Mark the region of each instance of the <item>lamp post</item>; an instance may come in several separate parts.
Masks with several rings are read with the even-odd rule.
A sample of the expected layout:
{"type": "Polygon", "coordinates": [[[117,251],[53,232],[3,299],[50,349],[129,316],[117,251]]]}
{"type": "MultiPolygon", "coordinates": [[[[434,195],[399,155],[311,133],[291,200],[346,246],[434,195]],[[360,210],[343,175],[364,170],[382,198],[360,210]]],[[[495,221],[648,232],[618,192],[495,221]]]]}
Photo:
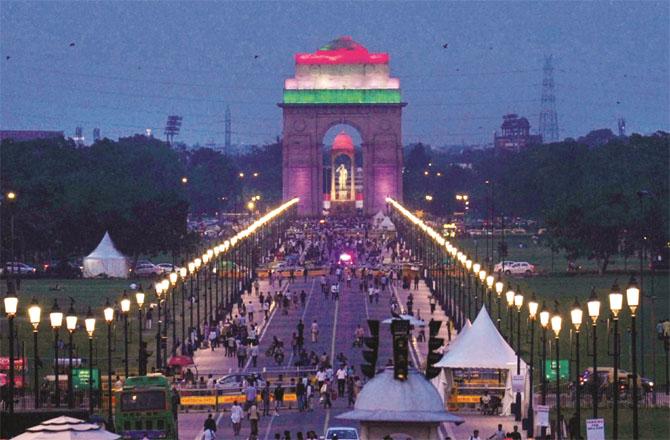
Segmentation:
{"type": "Polygon", "coordinates": [[[201,323],[200,308],[200,268],[202,264],[202,260],[199,257],[194,260],[195,265],[196,277],[195,275],[196,283],[196,291],[195,300],[197,304],[196,315],[197,320],[195,329],[196,331],[196,335],[197,341],[198,345],[201,340],[200,327],[201,323]]]}
{"type": "MultiPolygon", "coordinates": [[[[524,298],[521,292],[518,290],[514,296],[514,305],[517,309],[517,376],[521,373],[520,368],[521,356],[520,358],[521,346],[521,336],[520,332],[521,316],[521,311],[523,304],[524,298]]],[[[515,420],[520,422],[522,413],[521,408],[522,401],[521,400],[521,393],[517,391],[515,400],[516,404],[516,409],[515,420]]]]}
{"type": "Polygon", "coordinates": [[[601,303],[596,294],[595,288],[592,288],[591,294],[587,304],[588,312],[592,322],[593,371],[591,385],[592,391],[593,418],[597,418],[599,398],[598,392],[600,384],[597,368],[597,321],[599,316],[601,303]]]}
{"type": "Polygon", "coordinates": [[[561,413],[560,390],[560,368],[559,339],[562,323],[562,319],[558,311],[558,307],[557,305],[553,315],[551,318],[551,326],[555,336],[556,366],[556,412],[557,416],[556,421],[556,426],[557,440],[562,439],[561,424],[561,413]]]}
{"type": "Polygon", "coordinates": [[[124,291],[120,303],[124,321],[124,366],[125,378],[129,377],[129,370],[128,347],[129,346],[128,339],[128,315],[130,310],[131,300],[129,299],[126,291],[124,291]]]}
{"type": "Polygon", "coordinates": [[[502,294],[504,287],[504,283],[501,281],[499,273],[498,278],[495,284],[495,289],[497,297],[497,326],[499,333],[501,330],[501,302],[502,294]]]}
{"type": "Polygon", "coordinates": [[[185,281],[189,270],[185,267],[180,267],[179,273],[181,280],[181,333],[182,355],[186,353],[184,353],[186,339],[185,324],[185,307],[186,285],[185,281]]]}
{"type": "Polygon", "coordinates": [[[54,299],[54,304],[50,313],[50,323],[54,332],[54,362],[55,392],[54,397],[55,401],[55,405],[58,409],[60,406],[60,397],[59,376],[58,353],[58,348],[59,330],[62,325],[63,315],[58,305],[57,299],[54,299]]]}
{"type": "Polygon", "coordinates": [[[41,318],[41,309],[35,297],[33,297],[30,307],[28,309],[29,320],[33,328],[33,337],[34,359],[33,367],[34,369],[34,385],[33,383],[34,391],[34,408],[39,409],[39,373],[38,350],[37,343],[38,329],[41,318]]]}
{"type": "Polygon", "coordinates": [[[158,318],[157,321],[156,344],[155,368],[158,372],[162,366],[161,353],[161,334],[162,336],[161,327],[162,323],[161,318],[161,303],[163,290],[163,286],[162,282],[155,282],[155,290],[157,298],[157,314],[158,318]]]}
{"type": "Polygon", "coordinates": [[[111,343],[112,339],[111,335],[112,328],[112,324],[114,320],[114,309],[110,304],[107,298],[105,305],[105,307],[103,311],[105,320],[107,324],[107,362],[108,384],[108,397],[107,401],[108,407],[108,412],[107,429],[113,432],[114,431],[113,424],[112,401],[113,388],[112,385],[112,372],[111,349],[111,343]]]}
{"type": "Polygon", "coordinates": [[[493,275],[489,274],[486,278],[487,292],[487,306],[489,314],[493,313],[492,312],[492,290],[494,285],[495,279],[493,275]]]}
{"type": "Polygon", "coordinates": [[[190,316],[189,317],[189,339],[194,329],[194,319],[193,308],[195,300],[194,297],[194,286],[195,270],[196,270],[194,262],[188,262],[188,271],[190,275],[189,292],[190,296],[189,297],[189,305],[190,303],[189,312],[190,316]]]}
{"type": "MultiPolygon", "coordinates": [[[[547,385],[546,364],[547,352],[546,354],[547,340],[547,332],[550,321],[550,313],[543,302],[539,317],[540,315],[540,324],[542,328],[542,343],[541,384],[541,397],[542,405],[547,405],[547,400],[548,389],[547,385]]],[[[541,427],[541,438],[545,439],[546,427],[541,427]]]]}
{"type": "Polygon", "coordinates": [[[529,369],[529,382],[530,396],[528,396],[528,405],[527,414],[528,426],[527,435],[530,439],[534,437],[534,419],[533,400],[534,394],[533,385],[534,363],[534,340],[535,322],[539,306],[539,304],[536,299],[535,293],[534,292],[528,302],[528,306],[530,322],[531,337],[530,342],[530,362],[528,367],[529,369]]]}
{"type": "Polygon", "coordinates": [[[631,335],[632,367],[633,390],[632,394],[633,400],[633,439],[636,440],[639,438],[638,411],[638,386],[637,363],[637,343],[636,314],[639,305],[640,297],[640,290],[636,280],[632,274],[626,290],[626,295],[627,303],[629,307],[631,315],[631,335]]]}
{"type": "MultiPolygon", "coordinates": [[[[483,306],[484,302],[484,297],[486,293],[486,280],[487,274],[485,270],[481,269],[479,272],[479,276],[481,289],[481,303],[483,306]]],[[[475,305],[476,311],[477,313],[479,309],[479,303],[477,300],[477,296],[476,301],[475,305]]]]}
{"type": "MultiPolygon", "coordinates": [[[[208,324],[209,322],[208,292],[210,274],[209,261],[209,254],[205,252],[202,256],[203,271],[204,281],[203,279],[204,301],[204,323],[208,324]]],[[[204,335],[205,339],[208,335],[204,335]]],[[[204,324],[199,322],[199,325],[204,324]]]]}
{"type": "Polygon", "coordinates": [[[68,390],[67,394],[68,408],[74,408],[74,400],[73,379],[72,375],[73,371],[73,335],[76,330],[77,324],[77,317],[74,308],[74,300],[72,300],[65,319],[66,323],[66,328],[68,332],[68,363],[69,367],[68,376],[68,390]]]}
{"type": "Polygon", "coordinates": [[[15,293],[13,281],[9,283],[7,295],[4,299],[4,306],[8,321],[9,345],[9,366],[8,401],[9,399],[8,410],[10,416],[14,414],[14,392],[15,382],[14,337],[14,318],[15,318],[18,306],[18,298],[15,293]]]}
{"type": "Polygon", "coordinates": [[[474,312],[476,316],[478,309],[478,303],[479,289],[477,281],[479,277],[479,273],[481,269],[481,265],[478,263],[473,262],[472,268],[472,272],[474,276],[474,282],[473,280],[474,288],[474,312]]]}
{"type": "Polygon", "coordinates": [[[623,296],[616,282],[615,282],[609,294],[609,299],[610,309],[613,315],[614,329],[614,335],[613,339],[614,347],[614,353],[613,382],[612,386],[613,398],[613,414],[612,437],[614,440],[618,440],[618,412],[619,390],[619,357],[618,324],[619,319],[618,315],[622,308],[623,304],[623,296]]]}
{"type": "Polygon", "coordinates": [[[508,316],[507,322],[508,324],[508,339],[513,346],[513,325],[512,308],[514,304],[515,291],[514,291],[509,284],[506,293],[506,297],[508,316]]]}
{"type": "Polygon", "coordinates": [[[168,357],[167,350],[167,332],[169,323],[168,314],[169,307],[168,304],[167,297],[170,285],[169,277],[162,280],[162,290],[165,303],[164,320],[162,328],[161,344],[162,352],[162,363],[161,365],[164,370],[167,368],[167,361],[168,357]]]}
{"type": "Polygon", "coordinates": [[[576,394],[575,395],[576,399],[575,403],[576,419],[576,425],[579,430],[577,434],[577,439],[581,439],[581,389],[579,381],[580,361],[580,343],[579,345],[580,330],[583,318],[583,311],[576,297],[571,310],[571,321],[575,331],[575,350],[576,354],[575,359],[575,380],[574,385],[576,394]]]}
{"type": "Polygon", "coordinates": [[[176,355],[176,302],[175,298],[176,294],[176,286],[179,276],[177,272],[173,270],[169,275],[169,281],[171,288],[171,309],[172,325],[172,349],[171,351],[173,356],[176,355]]]}
{"type": "Polygon", "coordinates": [[[468,318],[472,321],[471,308],[472,303],[471,280],[471,274],[472,264],[473,264],[471,259],[467,259],[465,262],[465,265],[467,277],[467,314],[468,318]]]}
{"type": "Polygon", "coordinates": [[[91,308],[89,306],[85,320],[85,327],[88,334],[89,344],[89,378],[88,382],[89,398],[89,418],[91,414],[92,416],[94,406],[93,395],[93,336],[95,328],[95,322],[96,320],[93,316],[91,308]]]}
{"type": "Polygon", "coordinates": [[[140,285],[140,290],[135,294],[136,300],[138,307],[139,329],[139,354],[138,352],[139,360],[139,375],[146,375],[146,359],[144,359],[144,352],[142,335],[143,331],[142,318],[142,309],[145,299],[145,295],[142,290],[140,285]]]}

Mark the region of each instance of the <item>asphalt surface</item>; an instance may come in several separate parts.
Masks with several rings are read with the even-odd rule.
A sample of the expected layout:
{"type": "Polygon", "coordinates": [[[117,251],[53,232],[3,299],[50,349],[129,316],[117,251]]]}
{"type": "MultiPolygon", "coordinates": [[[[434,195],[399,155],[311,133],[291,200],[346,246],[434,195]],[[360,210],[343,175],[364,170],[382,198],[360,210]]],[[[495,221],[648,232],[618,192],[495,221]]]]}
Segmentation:
{"type": "MultiPolygon", "coordinates": [[[[358,279],[352,280],[351,287],[342,282],[339,300],[335,301],[322,293],[319,278],[315,277],[300,277],[290,284],[281,286],[298,295],[303,288],[307,294],[306,306],[291,307],[287,314],[278,309],[273,310],[262,331],[258,368],[277,368],[275,361],[264,354],[275,335],[284,341],[286,357],[282,366],[287,367],[294,363],[290,345],[291,337],[300,318],[305,324],[305,347],[308,352],[313,350],[319,355],[326,352],[332,361],[341,351],[348,359],[348,363],[354,366],[355,374],[360,375],[360,366],[363,362],[360,348],[353,347],[354,333],[359,323],[368,333],[366,319],[386,319],[390,317],[389,304],[392,292],[396,292],[396,288],[388,289],[380,294],[379,301],[370,303],[366,294],[359,291],[358,279]],[[319,337],[316,343],[311,342],[309,328],[315,318],[319,326],[319,337]]],[[[318,398],[314,400],[316,408],[310,412],[298,412],[296,408],[280,410],[278,415],[263,417],[259,425],[259,439],[274,439],[275,433],[291,432],[293,439],[298,431],[305,433],[311,429],[321,436],[329,426],[359,426],[356,421],[336,419],[336,416],[348,410],[346,396],[334,400],[332,410],[317,406],[318,398]]],[[[216,377],[237,371],[236,359],[224,357],[223,348],[215,351],[199,350],[195,359],[199,375],[212,373],[216,377]]],[[[180,439],[199,439],[203,423],[208,412],[192,412],[180,414],[180,439]]],[[[378,366],[383,366],[392,356],[392,344],[388,325],[381,324],[378,366]]],[[[217,438],[234,438],[228,410],[215,415],[219,427],[217,438]]],[[[249,423],[244,419],[240,438],[247,438],[250,431],[249,423]]],[[[261,292],[268,292],[269,286],[266,280],[261,285],[261,292]]],[[[256,296],[250,295],[245,301],[256,301],[256,296]]],[[[256,321],[263,314],[255,312],[256,321]]],[[[406,297],[406,293],[398,293],[401,298],[406,297]]],[[[425,317],[430,316],[426,305],[425,317]]],[[[272,291],[280,289],[276,284],[272,291]]],[[[254,370],[248,367],[246,371],[254,370]]]]}

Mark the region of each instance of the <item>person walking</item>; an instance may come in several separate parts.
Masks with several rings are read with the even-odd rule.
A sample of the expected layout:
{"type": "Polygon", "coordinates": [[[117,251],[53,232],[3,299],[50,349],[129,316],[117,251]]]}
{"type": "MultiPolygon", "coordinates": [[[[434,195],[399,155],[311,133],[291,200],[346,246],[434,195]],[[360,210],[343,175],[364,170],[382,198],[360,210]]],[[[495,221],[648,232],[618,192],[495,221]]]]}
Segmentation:
{"type": "Polygon", "coordinates": [[[303,322],[301,318],[296,327],[297,330],[298,342],[299,347],[302,348],[304,345],[304,327],[305,327],[303,322]]]}
{"type": "Polygon", "coordinates": [[[298,405],[298,408],[299,412],[303,412],[305,408],[305,385],[302,379],[300,379],[297,384],[296,387],[296,393],[298,405]]]}
{"type": "Polygon", "coordinates": [[[326,380],[323,384],[320,389],[320,399],[324,409],[328,408],[332,408],[331,394],[330,385],[328,380],[326,380]]]}
{"type": "Polygon", "coordinates": [[[434,295],[431,295],[429,302],[430,307],[430,311],[431,315],[434,314],[436,307],[436,299],[434,295]]]}
{"type": "Polygon", "coordinates": [[[339,369],[336,371],[336,375],[338,387],[338,395],[343,396],[345,391],[345,383],[347,376],[347,372],[346,367],[345,365],[341,365],[339,369]]]}
{"type": "MultiPolygon", "coordinates": [[[[217,428],[215,420],[213,419],[213,415],[209,412],[208,416],[204,422],[203,430],[205,434],[209,431],[211,431],[213,435],[216,432],[217,428]]],[[[211,439],[215,438],[212,435],[211,439]]],[[[206,435],[202,437],[206,438],[206,435]]]]}
{"type": "Polygon", "coordinates": [[[279,383],[276,386],[274,391],[275,409],[274,415],[278,417],[278,409],[282,407],[283,407],[284,390],[282,385],[283,384],[279,383]]]}
{"type": "Polygon", "coordinates": [[[352,408],[355,404],[356,398],[355,386],[355,382],[352,376],[348,376],[346,380],[347,393],[348,397],[348,401],[347,406],[352,408]]]}
{"type": "Polygon", "coordinates": [[[263,405],[263,411],[262,415],[264,416],[268,416],[269,414],[270,403],[271,397],[271,390],[270,385],[271,385],[270,381],[267,381],[265,385],[261,391],[261,398],[263,405]]]}
{"type": "Polygon", "coordinates": [[[255,369],[257,366],[257,361],[259,353],[259,347],[257,343],[252,345],[251,346],[251,353],[252,365],[255,369]]]}
{"type": "Polygon", "coordinates": [[[311,339],[313,343],[316,343],[318,340],[319,327],[316,319],[312,321],[311,328],[311,339]]]}
{"type": "Polygon", "coordinates": [[[254,319],[255,306],[254,305],[252,301],[251,300],[247,303],[249,304],[246,306],[247,315],[249,323],[253,323],[254,319]]]}
{"type": "Polygon", "coordinates": [[[258,412],[258,409],[254,401],[249,408],[247,413],[247,417],[250,423],[250,438],[257,439],[258,435],[258,424],[260,416],[258,412]]]}
{"type": "Polygon", "coordinates": [[[241,426],[241,422],[243,414],[242,408],[235,399],[231,408],[231,414],[230,416],[233,428],[233,434],[236,436],[240,434],[241,426]]]}
{"type": "Polygon", "coordinates": [[[492,435],[487,438],[487,440],[504,440],[506,437],[506,433],[503,429],[503,428],[502,424],[498,424],[498,428],[492,435]]]}

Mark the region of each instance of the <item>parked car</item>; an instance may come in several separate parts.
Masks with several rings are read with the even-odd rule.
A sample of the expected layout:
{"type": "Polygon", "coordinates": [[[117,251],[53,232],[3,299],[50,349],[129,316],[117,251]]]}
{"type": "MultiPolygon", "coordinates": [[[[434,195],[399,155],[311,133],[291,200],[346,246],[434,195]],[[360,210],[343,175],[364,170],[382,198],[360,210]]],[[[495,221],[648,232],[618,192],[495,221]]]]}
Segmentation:
{"type": "Polygon", "coordinates": [[[243,383],[246,378],[248,380],[256,377],[256,387],[259,391],[265,384],[262,378],[246,374],[229,374],[217,379],[215,385],[216,389],[221,390],[230,390],[241,391],[243,387],[243,383]]]}
{"type": "Polygon", "coordinates": [[[168,274],[173,271],[173,270],[178,272],[180,268],[179,267],[169,263],[160,263],[156,266],[160,267],[164,274],[168,274]]]}
{"type": "MultiPolygon", "coordinates": [[[[500,262],[494,265],[494,272],[497,273],[502,271],[503,266],[503,262],[500,262]]],[[[505,269],[508,270],[506,269],[512,265],[512,264],[516,263],[515,261],[505,260],[504,263],[505,269]]]]}
{"type": "Polygon", "coordinates": [[[141,264],[137,264],[134,269],[131,269],[131,272],[135,274],[135,276],[142,277],[152,277],[163,273],[163,269],[158,266],[151,263],[143,263],[141,264]]]}
{"type": "MultiPolygon", "coordinates": [[[[610,385],[613,381],[614,373],[613,367],[598,367],[598,381],[597,385],[600,393],[604,393],[607,397],[611,397],[611,390],[610,385]]],[[[622,395],[627,395],[632,383],[632,375],[627,371],[619,369],[618,373],[619,383],[619,393],[622,395]]],[[[591,391],[594,384],[593,368],[589,367],[580,375],[579,380],[580,386],[591,391]]],[[[654,387],[654,382],[647,378],[639,376],[639,385],[641,394],[652,392],[654,387]]]]}
{"type": "Polygon", "coordinates": [[[45,265],[45,275],[48,277],[64,278],[69,279],[82,278],[83,274],[83,268],[76,264],[66,260],[63,260],[52,264],[45,265]]]}
{"type": "MultiPolygon", "coordinates": [[[[527,262],[505,262],[504,270],[504,274],[509,275],[532,275],[536,270],[535,266],[527,262]]],[[[494,271],[498,272],[502,271],[502,264],[494,266],[494,271]]]]}
{"type": "Polygon", "coordinates": [[[329,427],[324,438],[330,440],[336,437],[337,440],[360,440],[357,429],[352,427],[329,427]]]}
{"type": "Polygon", "coordinates": [[[2,270],[2,275],[14,274],[19,275],[35,276],[38,270],[34,267],[20,262],[6,262],[2,270]]]}

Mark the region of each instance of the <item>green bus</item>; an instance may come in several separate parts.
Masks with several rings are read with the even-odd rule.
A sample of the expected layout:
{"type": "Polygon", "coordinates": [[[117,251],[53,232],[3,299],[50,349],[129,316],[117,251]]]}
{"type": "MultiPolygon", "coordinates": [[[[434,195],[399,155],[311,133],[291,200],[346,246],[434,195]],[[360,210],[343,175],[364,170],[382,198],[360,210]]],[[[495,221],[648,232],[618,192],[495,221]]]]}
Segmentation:
{"type": "Polygon", "coordinates": [[[160,374],[152,374],[145,376],[127,377],[122,389],[115,391],[115,406],[114,423],[117,434],[121,435],[122,439],[142,439],[146,436],[150,439],[178,440],[178,432],[177,413],[179,400],[176,392],[171,389],[168,379],[160,374]]]}

